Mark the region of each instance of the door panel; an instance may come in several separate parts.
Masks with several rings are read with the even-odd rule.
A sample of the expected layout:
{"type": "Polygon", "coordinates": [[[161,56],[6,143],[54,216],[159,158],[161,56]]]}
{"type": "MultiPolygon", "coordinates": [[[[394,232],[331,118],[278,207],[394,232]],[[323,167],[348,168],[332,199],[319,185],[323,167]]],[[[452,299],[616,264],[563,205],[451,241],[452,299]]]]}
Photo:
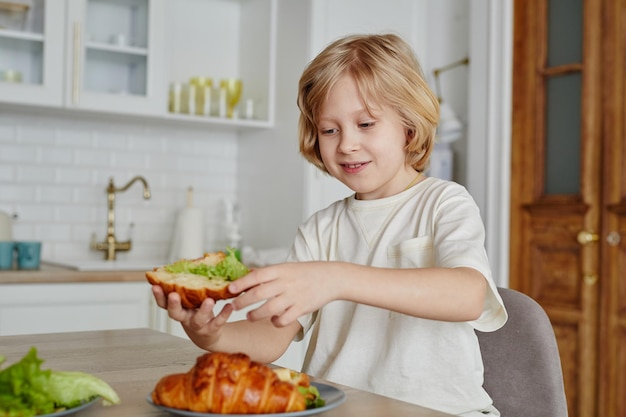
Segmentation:
{"type": "Polygon", "coordinates": [[[605,53],[604,66],[604,145],[603,184],[603,202],[604,212],[602,234],[601,336],[600,341],[600,387],[599,410],[600,415],[615,416],[626,416],[626,321],[626,143],[626,69],[626,40],[623,35],[626,31],[626,1],[620,0],[606,1],[604,13],[604,35],[603,44],[605,53]]]}
{"type": "Polygon", "coordinates": [[[511,203],[511,252],[510,286],[531,295],[544,307],[553,324],[561,355],[569,413],[573,417],[594,417],[598,404],[598,363],[600,271],[602,203],[602,85],[597,81],[602,79],[602,2],[590,0],[516,0],[514,4],[514,36],[511,203]]]}

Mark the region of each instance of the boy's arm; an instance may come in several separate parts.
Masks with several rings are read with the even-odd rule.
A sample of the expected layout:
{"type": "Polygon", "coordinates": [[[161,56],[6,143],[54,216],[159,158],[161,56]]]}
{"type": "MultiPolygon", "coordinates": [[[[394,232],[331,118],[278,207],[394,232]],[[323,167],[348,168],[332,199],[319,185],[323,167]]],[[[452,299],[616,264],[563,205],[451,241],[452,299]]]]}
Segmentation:
{"type": "Polygon", "coordinates": [[[487,288],[487,279],[478,271],[471,268],[404,268],[398,269],[373,267],[341,262],[300,262],[281,264],[257,269],[229,285],[232,293],[246,292],[233,300],[235,308],[241,309],[266,299],[264,304],[249,313],[248,318],[254,320],[266,320],[271,318],[273,324],[278,327],[292,324],[300,316],[315,311],[332,300],[346,300],[378,307],[421,318],[449,321],[472,321],[479,317],[483,309],[487,288]]]}
{"type": "MultiPolygon", "coordinates": [[[[301,328],[300,323],[296,321],[284,327],[275,327],[270,320],[253,321],[242,320],[226,323],[222,329],[220,339],[211,346],[207,346],[206,350],[233,353],[239,352],[247,354],[252,360],[264,363],[271,363],[280,358],[287,349],[301,328]]],[[[190,338],[198,346],[203,347],[202,336],[189,331],[184,325],[183,327],[190,338]]]]}

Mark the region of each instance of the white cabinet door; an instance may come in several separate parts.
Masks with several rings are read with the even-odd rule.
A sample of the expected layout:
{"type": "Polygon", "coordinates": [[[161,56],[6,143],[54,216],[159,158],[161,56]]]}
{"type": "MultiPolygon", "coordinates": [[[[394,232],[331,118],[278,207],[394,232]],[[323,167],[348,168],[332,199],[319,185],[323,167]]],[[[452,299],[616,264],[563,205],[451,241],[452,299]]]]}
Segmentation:
{"type": "Polygon", "coordinates": [[[26,2],[28,9],[24,23],[18,27],[0,28],[0,102],[6,102],[32,105],[61,106],[63,102],[63,53],[65,1],[56,1],[32,0],[26,2]]]}
{"type": "Polygon", "coordinates": [[[68,107],[126,114],[162,114],[166,107],[165,81],[164,30],[165,9],[163,0],[130,0],[126,1],[104,0],[72,0],[68,2],[66,26],[67,31],[65,48],[66,54],[65,102],[68,107]]]}
{"type": "Polygon", "coordinates": [[[48,0],[29,0],[24,27],[17,29],[0,29],[0,102],[47,106],[62,106],[71,108],[128,114],[164,115],[166,106],[166,90],[164,32],[165,9],[163,0],[48,0]]]}
{"type": "Polygon", "coordinates": [[[0,286],[0,335],[34,334],[59,332],[152,327],[151,313],[154,304],[150,286],[142,282],[125,282],[123,283],[78,283],[56,284],[13,284],[0,286]]]}

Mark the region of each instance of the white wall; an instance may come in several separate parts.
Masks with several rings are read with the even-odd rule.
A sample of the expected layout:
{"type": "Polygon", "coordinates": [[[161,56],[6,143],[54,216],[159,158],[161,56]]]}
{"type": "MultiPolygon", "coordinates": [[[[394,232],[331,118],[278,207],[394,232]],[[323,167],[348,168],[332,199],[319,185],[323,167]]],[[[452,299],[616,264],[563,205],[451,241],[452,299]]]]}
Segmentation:
{"type": "Polygon", "coordinates": [[[186,188],[191,185],[195,191],[195,206],[205,209],[207,248],[211,248],[223,198],[236,198],[237,134],[226,132],[212,132],[208,129],[156,124],[152,122],[126,121],[110,117],[93,117],[86,113],[44,114],[3,109],[0,113],[0,210],[19,215],[14,227],[14,238],[20,240],[42,240],[43,259],[102,259],[103,253],[89,250],[90,235],[95,232],[99,241],[106,236],[107,196],[105,190],[110,176],[114,177],[116,186],[121,187],[135,175],[144,175],[152,191],[152,199],[143,201],[141,183],[136,183],[127,191],[116,195],[117,237],[125,240],[128,236],[130,222],[134,223],[132,252],[119,254],[119,259],[153,259],[167,256],[176,212],[186,204],[186,188]]]}
{"type": "Polygon", "coordinates": [[[467,187],[479,206],[486,230],[486,249],[491,262],[494,277],[498,285],[508,286],[509,258],[510,163],[511,120],[512,102],[511,90],[512,78],[512,35],[513,27],[512,18],[513,0],[494,1],[490,0],[471,0],[471,10],[470,50],[471,55],[469,86],[469,115],[467,155],[467,187]]]}

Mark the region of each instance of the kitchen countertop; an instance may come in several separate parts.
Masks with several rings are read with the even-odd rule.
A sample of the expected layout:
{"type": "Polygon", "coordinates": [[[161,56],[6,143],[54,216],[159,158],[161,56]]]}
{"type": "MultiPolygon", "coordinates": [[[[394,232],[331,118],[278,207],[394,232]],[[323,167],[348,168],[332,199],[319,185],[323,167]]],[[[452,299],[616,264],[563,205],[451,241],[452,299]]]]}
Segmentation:
{"type": "MultiPolygon", "coordinates": [[[[156,409],[147,402],[147,397],[161,377],[173,373],[187,372],[194,363],[196,358],[204,352],[188,340],[147,329],[131,329],[127,330],[113,330],[0,337],[0,353],[6,356],[7,363],[11,364],[23,357],[32,345],[37,348],[39,357],[44,360],[42,369],[88,372],[97,376],[109,383],[121,398],[121,404],[105,408],[99,403],[79,412],[82,417],[121,416],[145,417],[150,416],[172,416],[167,413],[156,409]]],[[[345,391],[347,398],[344,403],[324,413],[323,417],[366,417],[391,416],[444,417],[450,415],[401,401],[313,378],[314,381],[328,384],[345,391]]]]}
{"type": "Polygon", "coordinates": [[[66,283],[112,282],[133,282],[146,281],[145,271],[123,271],[119,270],[105,271],[79,271],[59,266],[42,263],[40,270],[4,270],[0,271],[0,284],[66,283]]]}

